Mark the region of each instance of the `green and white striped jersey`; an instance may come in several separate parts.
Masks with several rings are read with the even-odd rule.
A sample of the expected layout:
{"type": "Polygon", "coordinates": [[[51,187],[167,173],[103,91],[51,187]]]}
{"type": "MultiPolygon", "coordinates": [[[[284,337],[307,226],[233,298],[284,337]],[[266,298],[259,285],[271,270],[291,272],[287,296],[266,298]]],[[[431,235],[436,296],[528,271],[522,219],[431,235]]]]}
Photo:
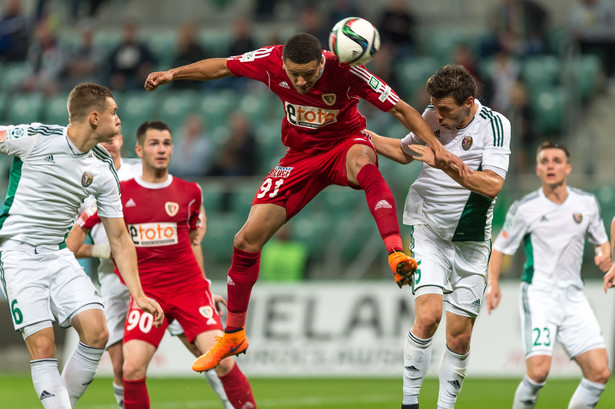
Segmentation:
{"type": "MultiPolygon", "coordinates": [[[[403,221],[405,225],[429,225],[443,240],[462,241],[481,241],[490,240],[494,201],[484,196],[472,192],[459,184],[441,170],[423,163],[421,171],[409,190],[404,208],[403,221]]],[[[438,139],[447,150],[456,155],[473,170],[491,170],[505,179],[509,164],[511,127],[507,118],[476,101],[478,111],[472,121],[464,128],[452,130],[440,126],[433,105],[429,105],[422,115],[438,139]]],[[[400,141],[402,148],[406,153],[412,154],[407,144],[424,144],[415,134],[410,133],[400,141]]]]}
{"type": "Polygon", "coordinates": [[[594,195],[575,188],[568,188],[568,196],[562,204],[558,204],[546,198],[541,188],[512,203],[507,214],[505,224],[494,243],[493,248],[505,254],[514,254],[523,241],[526,257],[522,280],[534,284],[549,288],[557,287],[564,288],[571,286],[582,288],[581,271],[585,238],[595,245],[601,245],[608,241],[598,201],[594,195]]]}
{"type": "Polygon", "coordinates": [[[14,156],[10,172],[9,185],[0,222],[0,243],[12,240],[29,244],[33,246],[47,245],[63,247],[65,238],[72,226],[81,204],[90,194],[96,198],[99,214],[104,217],[115,218],[123,217],[118,178],[111,157],[100,144],[88,152],[80,152],[66,135],[67,128],[62,126],[33,123],[29,125],[0,126],[0,152],[14,156]]]}

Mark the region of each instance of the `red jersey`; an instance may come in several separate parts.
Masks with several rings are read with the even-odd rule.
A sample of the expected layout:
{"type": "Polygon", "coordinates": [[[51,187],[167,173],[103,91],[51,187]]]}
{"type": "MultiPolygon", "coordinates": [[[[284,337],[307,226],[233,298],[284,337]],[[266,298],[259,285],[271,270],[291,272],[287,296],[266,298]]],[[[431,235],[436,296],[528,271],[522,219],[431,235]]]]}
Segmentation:
{"type": "Polygon", "coordinates": [[[306,153],[327,151],[331,145],[352,137],[366,128],[366,121],[357,106],[361,97],[383,111],[389,111],[395,106],[399,99],[396,93],[383,81],[369,72],[364,66],[352,66],[341,64],[335,55],[328,51],[323,50],[325,61],[321,76],[307,95],[298,93],[283,68],[282,55],[283,45],[278,45],[259,49],[239,56],[230,57],[227,61],[227,66],[233,75],[247,77],[264,83],[281,99],[286,114],[282,124],[282,143],[294,150],[306,153]]]}

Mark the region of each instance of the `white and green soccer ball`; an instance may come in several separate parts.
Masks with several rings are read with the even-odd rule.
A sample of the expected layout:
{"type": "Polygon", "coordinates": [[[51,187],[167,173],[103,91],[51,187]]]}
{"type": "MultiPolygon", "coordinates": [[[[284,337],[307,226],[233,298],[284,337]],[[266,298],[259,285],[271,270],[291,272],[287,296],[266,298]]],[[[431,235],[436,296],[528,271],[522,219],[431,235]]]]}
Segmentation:
{"type": "Polygon", "coordinates": [[[329,36],[329,48],[338,58],[343,63],[351,65],[360,65],[369,62],[380,47],[380,37],[376,28],[368,21],[362,18],[356,17],[348,17],[335,24],[329,36]]]}

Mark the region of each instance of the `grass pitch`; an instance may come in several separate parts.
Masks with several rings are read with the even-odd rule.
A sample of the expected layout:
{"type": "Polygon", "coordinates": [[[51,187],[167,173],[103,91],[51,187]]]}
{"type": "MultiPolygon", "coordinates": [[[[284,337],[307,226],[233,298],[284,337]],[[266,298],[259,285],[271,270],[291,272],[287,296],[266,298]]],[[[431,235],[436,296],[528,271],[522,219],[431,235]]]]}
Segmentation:
{"type": "MultiPolygon", "coordinates": [[[[288,409],[399,409],[401,405],[401,378],[363,379],[334,378],[330,379],[282,379],[258,378],[250,379],[259,408],[288,409]]],[[[153,409],[200,409],[223,408],[203,376],[196,376],[187,378],[149,378],[147,382],[153,409]]],[[[520,379],[482,379],[469,377],[465,381],[456,409],[490,409],[511,408],[512,397],[520,379]]],[[[34,392],[29,375],[0,374],[0,409],[42,409],[41,405],[34,392]]],[[[578,379],[554,379],[548,381],[540,396],[536,409],[565,408],[578,383],[578,379]]],[[[112,395],[110,378],[97,377],[75,409],[117,409],[112,395]]],[[[437,400],[438,380],[429,378],[425,381],[421,393],[421,407],[434,408],[437,400]]],[[[615,387],[609,383],[597,408],[615,408],[615,387]]]]}

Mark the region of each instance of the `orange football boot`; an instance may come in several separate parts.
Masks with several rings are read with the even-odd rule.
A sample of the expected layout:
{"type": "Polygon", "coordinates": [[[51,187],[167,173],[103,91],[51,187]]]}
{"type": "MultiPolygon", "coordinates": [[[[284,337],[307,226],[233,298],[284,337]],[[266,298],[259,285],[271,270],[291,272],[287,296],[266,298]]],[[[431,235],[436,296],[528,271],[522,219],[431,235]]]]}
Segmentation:
{"type": "Polygon", "coordinates": [[[217,337],[216,343],[204,354],[197,358],[192,365],[192,369],[197,372],[207,371],[216,367],[224,358],[242,353],[246,353],[249,343],[244,331],[246,330],[242,329],[240,331],[229,333],[224,333],[222,337],[217,337]]]}

